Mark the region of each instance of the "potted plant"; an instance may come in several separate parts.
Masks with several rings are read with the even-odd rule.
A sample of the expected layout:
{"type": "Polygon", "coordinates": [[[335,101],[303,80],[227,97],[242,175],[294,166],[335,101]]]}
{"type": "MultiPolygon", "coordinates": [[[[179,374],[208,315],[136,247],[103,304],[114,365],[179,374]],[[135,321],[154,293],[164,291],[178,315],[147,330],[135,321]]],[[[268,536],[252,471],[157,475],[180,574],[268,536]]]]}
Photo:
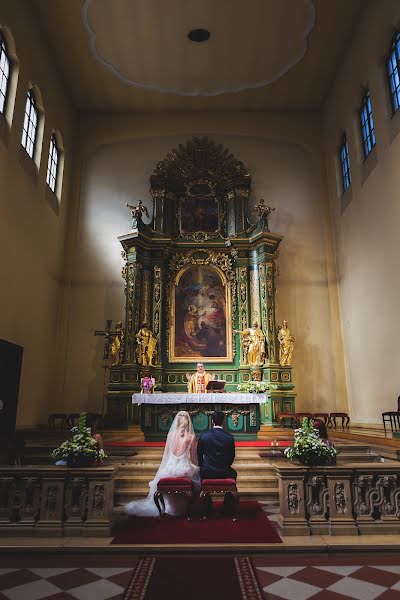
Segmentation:
{"type": "Polygon", "coordinates": [[[295,430],[293,445],[285,449],[284,454],[289,460],[297,460],[302,464],[308,466],[321,466],[329,464],[335,461],[336,456],[338,452],[336,448],[328,444],[322,439],[319,436],[318,430],[314,428],[314,420],[304,417],[300,428],[295,430]]]}
{"type": "Polygon", "coordinates": [[[72,436],[70,440],[63,442],[59,447],[52,451],[52,458],[56,461],[61,461],[70,467],[86,467],[101,461],[107,457],[103,449],[100,449],[96,439],[92,437],[91,427],[86,427],[86,413],[81,413],[78,426],[71,429],[72,436]]]}

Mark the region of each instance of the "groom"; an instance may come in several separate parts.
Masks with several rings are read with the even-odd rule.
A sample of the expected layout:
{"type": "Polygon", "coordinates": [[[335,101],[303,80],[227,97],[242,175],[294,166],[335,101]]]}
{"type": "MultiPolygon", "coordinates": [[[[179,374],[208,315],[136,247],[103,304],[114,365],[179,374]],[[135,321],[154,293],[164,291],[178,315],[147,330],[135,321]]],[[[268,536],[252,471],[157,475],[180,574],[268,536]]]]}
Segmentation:
{"type": "Polygon", "coordinates": [[[235,445],[233,436],[229,433],[223,430],[222,426],[224,418],[223,411],[215,411],[212,415],[213,428],[202,433],[198,441],[197,450],[198,462],[200,469],[200,474],[202,479],[214,479],[237,478],[237,473],[231,466],[235,457],[235,445]]]}

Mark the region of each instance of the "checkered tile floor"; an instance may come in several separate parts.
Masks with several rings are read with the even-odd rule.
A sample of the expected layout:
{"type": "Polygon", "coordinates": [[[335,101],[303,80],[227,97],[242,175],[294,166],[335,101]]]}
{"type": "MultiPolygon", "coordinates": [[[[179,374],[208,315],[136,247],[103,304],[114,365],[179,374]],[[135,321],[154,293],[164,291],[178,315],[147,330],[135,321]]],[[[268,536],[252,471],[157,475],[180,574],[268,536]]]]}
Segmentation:
{"type": "Polygon", "coordinates": [[[307,600],[311,598],[315,600],[346,600],[350,599],[363,600],[400,600],[400,565],[331,565],[317,566],[317,559],[315,566],[262,566],[263,560],[255,558],[254,561],[257,577],[264,592],[266,600],[307,600]]]}
{"type": "Polygon", "coordinates": [[[26,568],[20,569],[0,568],[0,600],[39,600],[43,599],[50,600],[120,600],[133,572],[132,568],[119,568],[88,567],[84,568],[26,568]]]}

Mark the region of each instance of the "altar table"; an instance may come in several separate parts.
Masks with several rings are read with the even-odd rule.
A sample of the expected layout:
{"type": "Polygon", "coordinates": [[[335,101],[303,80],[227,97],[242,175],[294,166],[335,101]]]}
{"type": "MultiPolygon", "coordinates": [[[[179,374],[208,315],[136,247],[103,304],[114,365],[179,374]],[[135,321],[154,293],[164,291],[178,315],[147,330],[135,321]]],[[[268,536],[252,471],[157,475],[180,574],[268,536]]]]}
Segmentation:
{"type": "Polygon", "coordinates": [[[212,427],[211,416],[214,410],[221,410],[225,413],[224,428],[234,435],[236,439],[253,440],[257,438],[257,433],[260,428],[260,404],[266,403],[267,399],[266,394],[236,393],[215,393],[199,394],[177,393],[163,393],[143,394],[135,393],[132,397],[132,403],[139,405],[140,415],[140,424],[146,440],[164,440],[175,416],[181,410],[185,410],[190,414],[196,434],[200,433],[212,427]]]}

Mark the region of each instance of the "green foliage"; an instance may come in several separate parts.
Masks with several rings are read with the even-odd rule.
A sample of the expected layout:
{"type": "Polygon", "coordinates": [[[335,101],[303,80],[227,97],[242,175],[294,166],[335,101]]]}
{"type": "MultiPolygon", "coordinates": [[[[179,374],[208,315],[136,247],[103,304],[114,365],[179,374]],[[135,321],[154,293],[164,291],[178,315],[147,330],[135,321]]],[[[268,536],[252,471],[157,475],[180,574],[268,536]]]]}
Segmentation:
{"type": "Polygon", "coordinates": [[[244,382],[238,385],[237,386],[237,390],[248,393],[262,393],[266,392],[271,389],[277,389],[278,386],[267,382],[261,381],[250,381],[248,382],[244,382]]]}
{"type": "Polygon", "coordinates": [[[72,436],[70,440],[63,442],[59,447],[52,451],[51,456],[55,461],[64,460],[68,462],[76,462],[80,459],[87,459],[88,462],[96,461],[100,461],[107,457],[103,449],[99,449],[96,439],[93,438],[91,434],[91,428],[86,426],[86,414],[84,412],[80,414],[78,426],[71,429],[72,436]]]}
{"type": "Polygon", "coordinates": [[[286,448],[284,452],[285,456],[291,460],[297,460],[303,464],[309,466],[325,465],[331,463],[339,452],[332,446],[327,445],[319,436],[318,430],[314,429],[314,419],[303,418],[301,428],[295,430],[293,446],[286,448]]]}

